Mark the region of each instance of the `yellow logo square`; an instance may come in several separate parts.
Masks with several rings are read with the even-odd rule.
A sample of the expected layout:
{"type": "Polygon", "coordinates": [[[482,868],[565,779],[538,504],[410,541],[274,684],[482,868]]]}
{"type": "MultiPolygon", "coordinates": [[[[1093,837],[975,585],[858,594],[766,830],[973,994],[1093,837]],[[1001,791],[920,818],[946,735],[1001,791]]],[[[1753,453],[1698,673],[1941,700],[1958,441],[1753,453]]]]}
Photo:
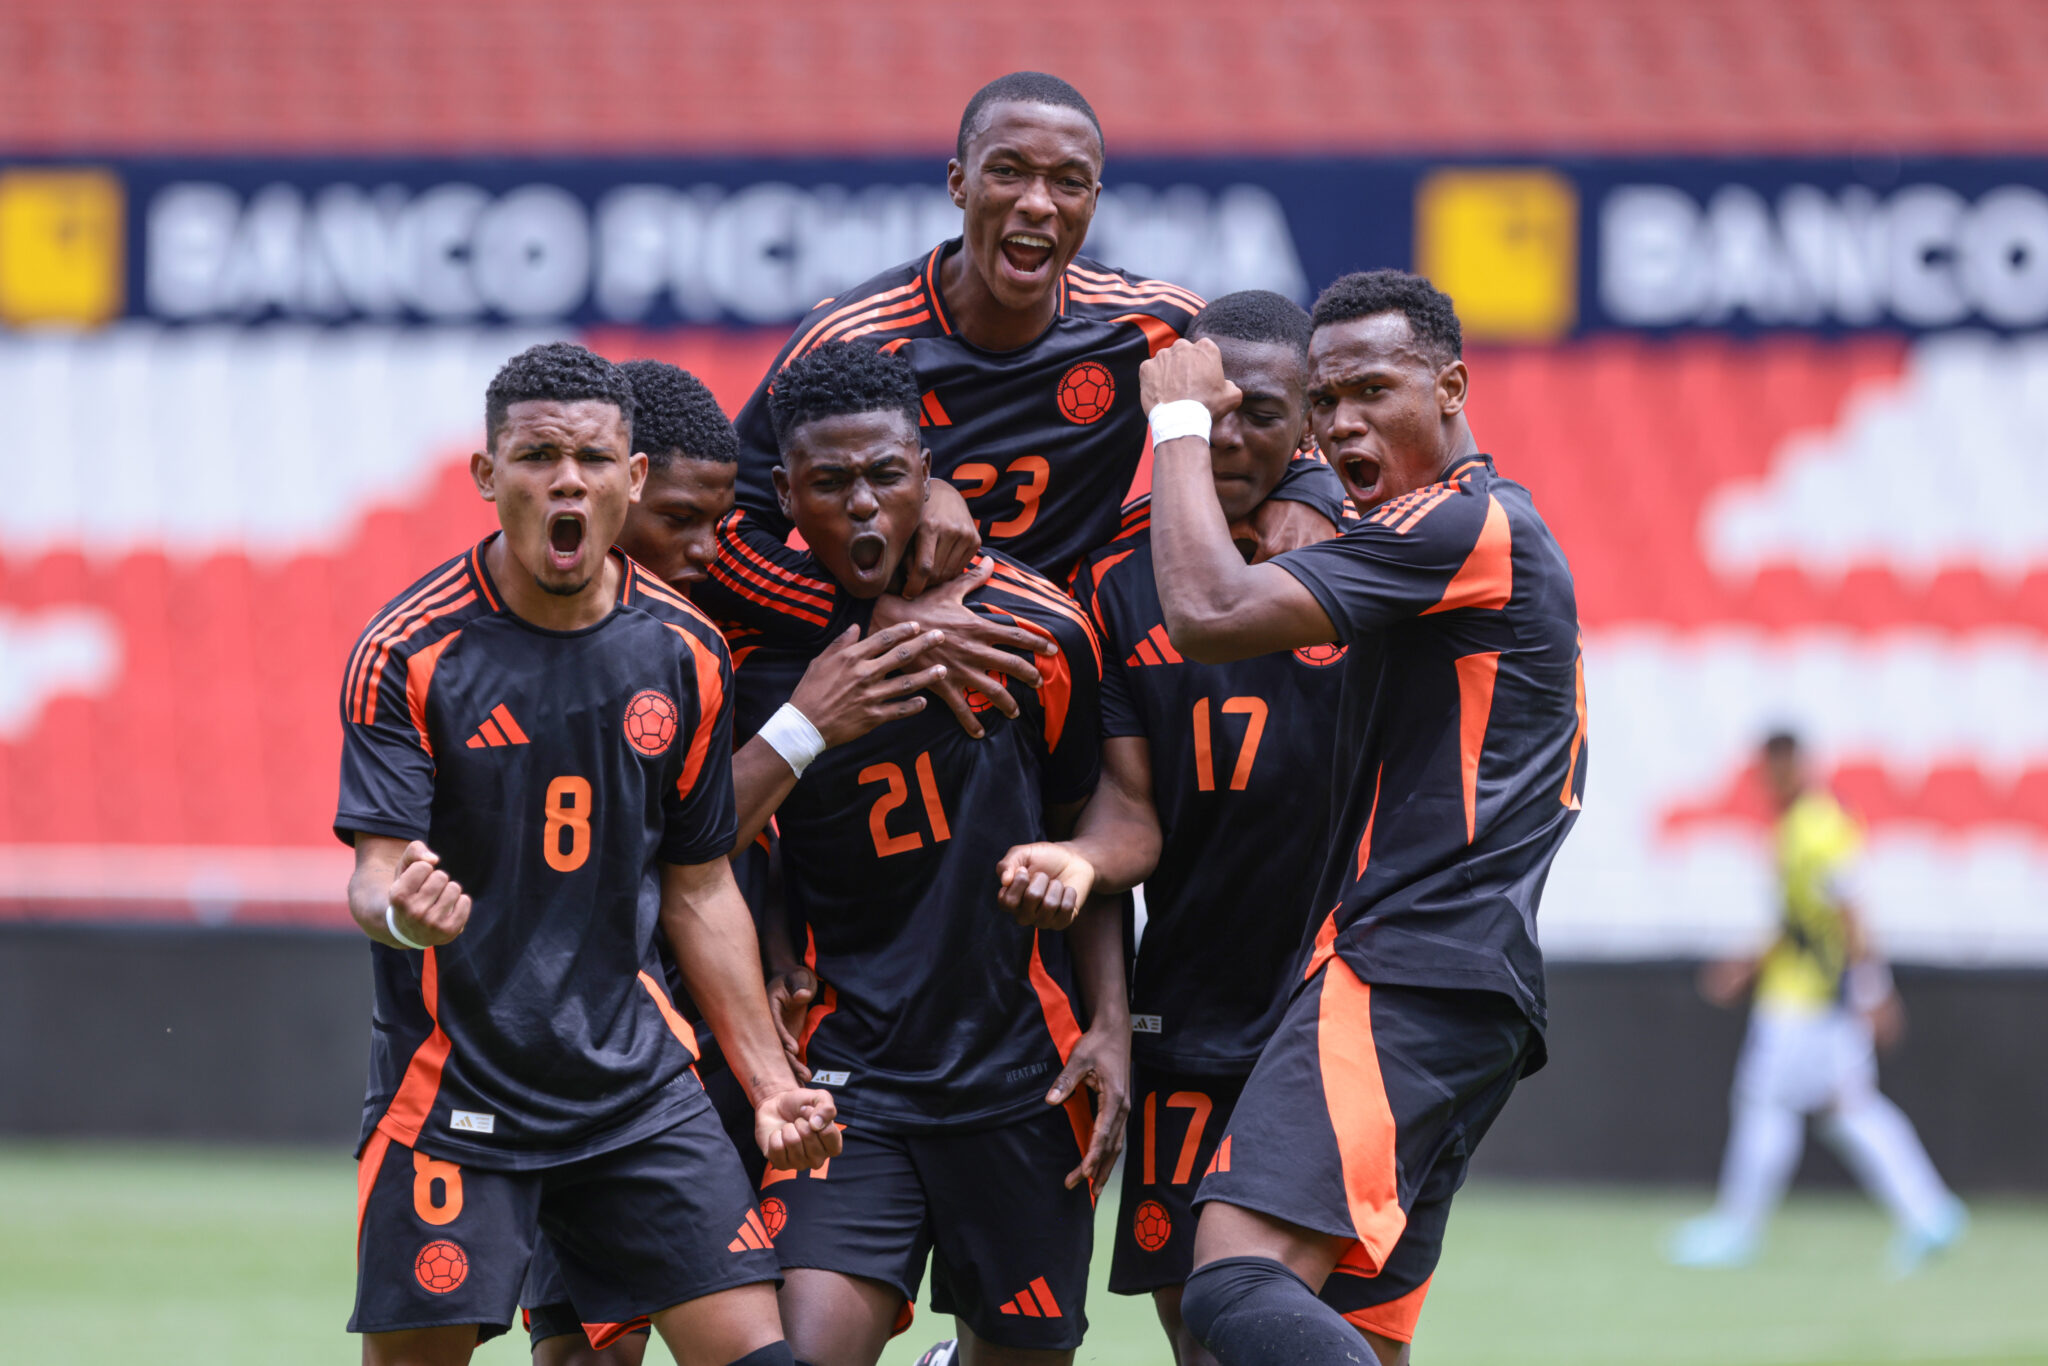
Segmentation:
{"type": "Polygon", "coordinates": [[[99,325],[121,312],[124,301],[124,187],[115,173],[96,169],[15,168],[0,173],[0,322],[13,326],[48,323],[99,325]]]}
{"type": "Polygon", "coordinates": [[[1445,168],[1428,173],[1418,191],[1416,209],[1416,270],[1454,300],[1466,336],[1475,340],[1517,342],[1554,340],[1568,334],[1576,320],[1578,281],[1578,198],[1574,184],[1559,172],[1540,168],[1445,168]]]}

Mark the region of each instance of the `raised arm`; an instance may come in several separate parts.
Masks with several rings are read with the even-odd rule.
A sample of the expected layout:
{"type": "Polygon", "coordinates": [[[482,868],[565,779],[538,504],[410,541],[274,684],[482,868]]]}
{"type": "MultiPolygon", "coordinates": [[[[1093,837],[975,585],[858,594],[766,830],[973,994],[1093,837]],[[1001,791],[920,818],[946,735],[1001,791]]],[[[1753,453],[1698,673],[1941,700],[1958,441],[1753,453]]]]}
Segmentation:
{"type": "MultiPolygon", "coordinates": [[[[1247,566],[1234,545],[1214,491],[1209,444],[1205,433],[1155,441],[1151,531],[1156,579],[1170,638],[1181,653],[1200,662],[1217,663],[1337,640],[1337,630],[1316,598],[1292,574],[1270,562],[1247,566]]],[[[1140,369],[1141,400],[1148,413],[1166,403],[1194,401],[1216,416],[1234,410],[1242,395],[1224,374],[1220,353],[1212,341],[1178,342],[1143,363],[1140,369]]]]}

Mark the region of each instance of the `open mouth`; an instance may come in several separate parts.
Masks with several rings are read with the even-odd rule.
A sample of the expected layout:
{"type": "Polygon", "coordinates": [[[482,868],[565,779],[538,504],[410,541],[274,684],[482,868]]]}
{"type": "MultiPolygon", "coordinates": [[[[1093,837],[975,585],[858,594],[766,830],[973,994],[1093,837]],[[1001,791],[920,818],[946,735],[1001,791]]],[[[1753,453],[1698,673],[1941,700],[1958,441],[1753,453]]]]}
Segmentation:
{"type": "Polygon", "coordinates": [[[1358,496],[1369,501],[1376,501],[1383,468],[1379,461],[1368,456],[1358,456],[1340,457],[1338,467],[1345,481],[1358,496]]]}
{"type": "Polygon", "coordinates": [[[1038,234],[1020,232],[1006,235],[1001,244],[1002,255],[1014,272],[1027,277],[1040,274],[1051,261],[1055,245],[1051,238],[1038,234]]]}
{"type": "Polygon", "coordinates": [[[567,570],[574,567],[580,558],[585,536],[585,527],[582,517],[576,514],[560,514],[551,520],[549,527],[549,558],[554,567],[567,570]]]}
{"type": "Polygon", "coordinates": [[[848,555],[855,567],[863,573],[871,571],[880,564],[886,551],[886,538],[876,532],[860,533],[851,539],[848,546],[848,555]]]}

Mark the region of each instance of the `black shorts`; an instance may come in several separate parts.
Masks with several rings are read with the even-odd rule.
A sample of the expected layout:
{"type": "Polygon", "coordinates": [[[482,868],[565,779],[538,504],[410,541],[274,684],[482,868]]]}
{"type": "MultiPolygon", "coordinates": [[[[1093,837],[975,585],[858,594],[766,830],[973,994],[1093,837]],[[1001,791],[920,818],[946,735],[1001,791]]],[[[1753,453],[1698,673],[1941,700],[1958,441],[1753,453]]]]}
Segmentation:
{"type": "Polygon", "coordinates": [[[928,1255],[932,1262],[934,1310],[959,1317],[981,1338],[1000,1347],[1071,1351],[1086,1333],[1085,1296],[1092,1239],[1093,1201],[1085,1182],[1068,1191],[1062,1181],[1081,1159],[1075,1124],[1065,1106],[1042,1113],[989,1130],[915,1135],[877,1133],[854,1124],[844,1134],[844,1152],[813,1173],[768,1172],[761,1204],[784,1268],[817,1268],[878,1281],[898,1289],[908,1305],[915,1302],[928,1255]]]}
{"type": "MultiPolygon", "coordinates": [[[[519,1299],[530,1340],[534,1345],[546,1338],[585,1332],[585,1321],[576,1306],[550,1239],[543,1232],[537,1239],[519,1299]]],[[[730,1069],[721,1065],[704,1073],[703,1083],[718,1118],[745,1171],[750,1191],[756,1186],[767,1165],[754,1134],[754,1110],[730,1069]]],[[[629,1331],[647,1333],[648,1327],[640,1324],[629,1331]]]]}
{"type": "Polygon", "coordinates": [[[544,1231],[557,1251],[563,1281],[587,1320],[583,1326],[595,1344],[607,1343],[652,1312],[739,1285],[779,1281],[779,1270],[737,1157],[707,1105],[658,1134],[609,1152],[555,1167],[519,1172],[487,1171],[440,1160],[375,1134],[359,1161],[358,1292],[348,1330],[362,1334],[475,1323],[480,1341],[507,1330],[537,1238],[544,1231]]]}
{"type": "Polygon", "coordinates": [[[1195,1194],[1215,1157],[1246,1081],[1244,1076],[1198,1076],[1161,1070],[1140,1062],[1134,1065],[1120,1208],[1113,1238],[1109,1290],[1119,1294],[1140,1294],[1184,1283],[1191,1271],[1196,1221],[1195,1194]]]}
{"type": "Polygon", "coordinates": [[[1451,1199],[1463,1182],[1472,1153],[1501,1110],[1539,1042],[1533,1027],[1509,998],[1492,992],[1365,984],[1336,956],[1297,995],[1249,1079],[1196,1203],[1220,1200],[1329,1234],[1356,1240],[1322,1290],[1322,1298],[1356,1324],[1396,1340],[1409,1341],[1441,1252],[1451,1199]]]}

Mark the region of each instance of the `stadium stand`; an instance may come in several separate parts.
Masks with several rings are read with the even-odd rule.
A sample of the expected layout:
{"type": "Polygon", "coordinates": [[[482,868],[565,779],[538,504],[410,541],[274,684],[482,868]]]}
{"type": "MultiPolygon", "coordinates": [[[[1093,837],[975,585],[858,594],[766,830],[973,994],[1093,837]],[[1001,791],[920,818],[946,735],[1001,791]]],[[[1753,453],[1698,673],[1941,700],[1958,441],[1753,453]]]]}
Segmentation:
{"type": "Polygon", "coordinates": [[[1118,4],[1049,0],[1029,12],[912,0],[849,5],[800,0],[722,7],[630,0],[567,7],[551,0],[363,0],[345,5],[259,0],[75,0],[59,7],[12,0],[0,8],[0,136],[15,150],[306,152],[924,150],[945,145],[964,94],[1000,71],[1033,66],[1059,71],[1089,92],[1121,152],[1532,150],[1784,151],[2011,151],[2048,145],[2048,9],[2029,0],[1735,0],[1712,6],[1645,4],[1635,0],[1476,0],[1420,5],[1398,0],[1279,0],[1249,13],[1230,0],[1118,4]],[[869,88],[850,100],[841,73],[864,72],[869,88]]]}

